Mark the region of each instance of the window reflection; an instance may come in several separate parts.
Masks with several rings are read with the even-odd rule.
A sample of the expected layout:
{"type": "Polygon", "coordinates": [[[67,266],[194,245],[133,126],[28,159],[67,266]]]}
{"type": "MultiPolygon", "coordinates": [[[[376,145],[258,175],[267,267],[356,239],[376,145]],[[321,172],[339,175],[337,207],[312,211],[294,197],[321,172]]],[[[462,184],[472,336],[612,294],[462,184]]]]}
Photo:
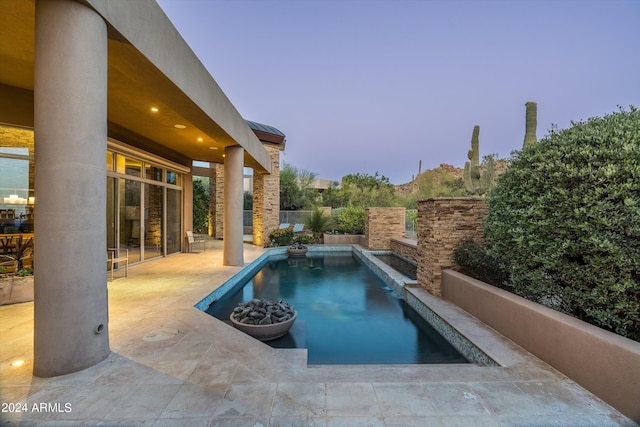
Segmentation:
{"type": "Polygon", "coordinates": [[[24,233],[33,233],[34,223],[34,211],[35,201],[34,192],[33,131],[7,127],[0,127],[0,235],[10,235],[24,233]]]}
{"type": "Polygon", "coordinates": [[[141,183],[139,182],[127,179],[120,179],[120,197],[119,238],[120,248],[124,248],[129,249],[129,263],[141,260],[140,242],[141,226],[141,183]]]}
{"type": "Polygon", "coordinates": [[[156,181],[162,181],[162,169],[149,164],[145,163],[145,177],[148,179],[156,181]]]}
{"type": "Polygon", "coordinates": [[[163,218],[163,188],[157,185],[145,184],[145,236],[144,240],[145,242],[144,255],[145,259],[162,256],[163,238],[162,228],[163,218]]]}

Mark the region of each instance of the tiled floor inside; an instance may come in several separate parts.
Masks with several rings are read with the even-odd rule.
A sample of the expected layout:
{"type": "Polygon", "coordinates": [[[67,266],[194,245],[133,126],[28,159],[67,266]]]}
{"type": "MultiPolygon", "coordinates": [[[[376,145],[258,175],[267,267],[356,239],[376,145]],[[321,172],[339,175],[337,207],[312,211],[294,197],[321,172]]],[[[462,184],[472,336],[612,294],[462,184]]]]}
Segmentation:
{"type": "MultiPolygon", "coordinates": [[[[209,241],[205,252],[181,254],[131,267],[127,278],[121,271],[109,284],[110,342],[112,353],[106,360],[81,372],[49,379],[36,378],[31,375],[33,355],[33,302],[0,307],[0,393],[2,425],[107,426],[402,426],[632,426],[636,424],[552,368],[471,318],[458,308],[443,302],[449,321],[460,326],[473,340],[501,363],[500,368],[471,365],[389,366],[307,366],[305,350],[275,350],[192,307],[196,303],[239,271],[240,267],[222,267],[221,241],[209,241]],[[10,366],[18,358],[27,362],[19,367],[10,366]]],[[[265,250],[245,245],[245,260],[248,264],[265,250]]]]}

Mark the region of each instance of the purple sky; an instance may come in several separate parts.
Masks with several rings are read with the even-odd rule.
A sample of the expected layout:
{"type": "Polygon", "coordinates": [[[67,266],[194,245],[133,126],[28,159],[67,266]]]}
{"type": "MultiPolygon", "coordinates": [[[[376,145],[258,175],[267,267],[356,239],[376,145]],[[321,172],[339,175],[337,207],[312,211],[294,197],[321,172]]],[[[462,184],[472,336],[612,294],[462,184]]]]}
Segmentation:
{"type": "Polygon", "coordinates": [[[349,173],[380,173],[396,184],[407,182],[417,173],[420,159],[423,171],[445,162],[463,168],[474,125],[480,125],[480,156],[496,153],[503,158],[522,146],[524,134],[525,101],[538,102],[538,138],[545,136],[553,123],[565,129],[571,122],[603,115],[633,104],[640,108],[640,0],[558,1],[546,0],[518,1],[264,0],[158,0],[162,8],[244,118],[279,128],[288,138],[283,160],[297,167],[314,173],[320,178],[338,180],[349,173]]]}

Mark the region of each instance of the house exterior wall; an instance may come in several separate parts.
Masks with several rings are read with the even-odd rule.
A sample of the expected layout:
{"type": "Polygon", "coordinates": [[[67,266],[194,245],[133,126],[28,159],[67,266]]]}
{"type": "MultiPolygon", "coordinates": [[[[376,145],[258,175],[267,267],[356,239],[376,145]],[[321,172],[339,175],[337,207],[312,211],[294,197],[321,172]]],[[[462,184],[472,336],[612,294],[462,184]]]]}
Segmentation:
{"type": "MultiPolygon", "coordinates": [[[[113,118],[124,110],[138,114],[148,107],[122,101],[113,93],[128,94],[135,88],[144,87],[138,94],[154,93],[176,113],[205,132],[216,132],[224,137],[224,145],[235,162],[227,175],[241,175],[244,161],[264,173],[270,173],[271,157],[154,0],[119,2],[99,0],[37,0],[24,2],[1,17],[3,24],[10,23],[21,34],[35,34],[35,43],[27,37],[10,37],[2,48],[7,55],[6,69],[16,72],[10,77],[35,75],[35,85],[27,78],[0,80],[0,92],[13,98],[0,97],[0,122],[13,126],[33,127],[36,137],[34,153],[35,198],[37,206],[35,252],[39,254],[35,267],[34,316],[34,375],[46,377],[76,372],[103,360],[109,353],[106,271],[106,159],[108,137],[184,166],[183,174],[190,164],[191,158],[179,144],[161,144],[161,131],[149,132],[141,125],[131,124],[129,128],[113,118]],[[133,70],[121,87],[108,80],[114,61],[133,70]],[[135,71],[142,65],[145,71],[143,82],[135,71]]],[[[242,206],[234,202],[242,199],[242,179],[230,178],[234,190],[226,193],[226,219],[237,221],[224,228],[233,229],[233,244],[224,246],[225,258],[233,264],[242,263],[242,232],[235,232],[237,223],[241,229],[242,206]]],[[[182,232],[192,228],[192,189],[190,175],[186,174],[182,183],[182,232]]],[[[219,223],[222,237],[222,208],[219,223]]]]}

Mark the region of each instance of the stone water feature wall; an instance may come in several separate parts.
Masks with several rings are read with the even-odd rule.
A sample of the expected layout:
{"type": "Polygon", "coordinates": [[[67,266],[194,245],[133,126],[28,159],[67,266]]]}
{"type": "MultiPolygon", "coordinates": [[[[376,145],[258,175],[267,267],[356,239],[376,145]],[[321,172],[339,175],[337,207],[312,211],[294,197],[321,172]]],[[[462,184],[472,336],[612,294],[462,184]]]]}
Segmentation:
{"type": "Polygon", "coordinates": [[[480,243],[484,242],[483,229],[483,221],[488,212],[487,207],[482,197],[456,197],[452,198],[432,198],[418,202],[418,249],[418,264],[417,277],[418,283],[432,294],[441,296],[441,270],[453,267],[452,252],[464,238],[472,238],[480,243]]]}
{"type": "Polygon", "coordinates": [[[368,250],[391,250],[391,238],[404,237],[405,233],[406,208],[391,207],[389,208],[374,207],[366,209],[365,232],[365,245],[368,250]]]}
{"type": "Polygon", "coordinates": [[[269,231],[279,227],[280,203],[280,189],[279,184],[280,170],[279,166],[280,160],[280,153],[282,146],[269,143],[262,144],[271,156],[271,174],[259,174],[254,171],[253,180],[253,244],[261,246],[266,242],[269,231]]]}
{"type": "Polygon", "coordinates": [[[417,249],[417,241],[415,240],[404,238],[392,238],[391,241],[391,251],[398,255],[411,260],[417,263],[418,262],[417,249]]]}

